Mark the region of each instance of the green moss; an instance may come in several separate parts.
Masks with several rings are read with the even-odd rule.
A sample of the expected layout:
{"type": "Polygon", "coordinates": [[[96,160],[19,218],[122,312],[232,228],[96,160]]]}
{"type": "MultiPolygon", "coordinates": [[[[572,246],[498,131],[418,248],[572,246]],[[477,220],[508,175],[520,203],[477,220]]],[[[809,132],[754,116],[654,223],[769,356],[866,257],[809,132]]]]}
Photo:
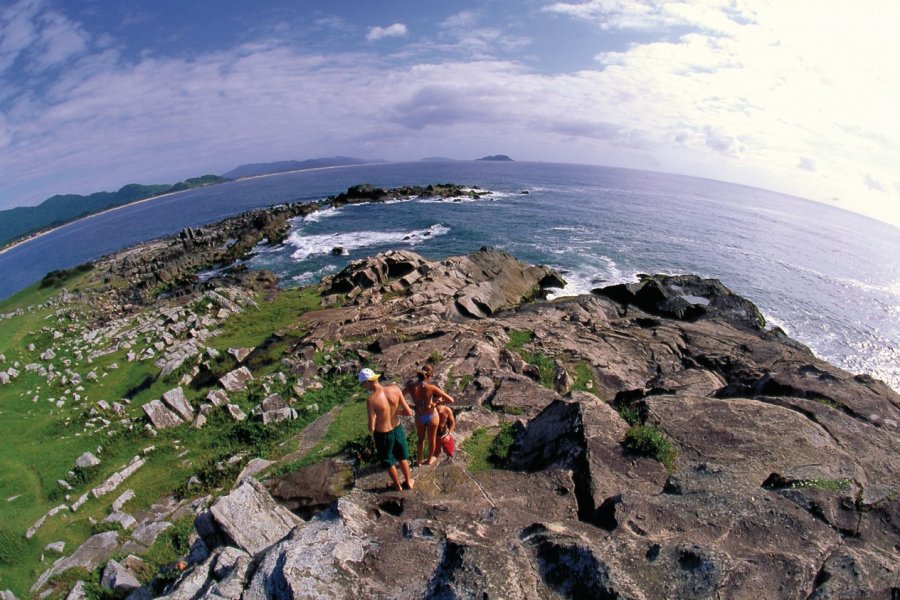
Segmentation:
{"type": "Polygon", "coordinates": [[[627,449],[636,454],[654,459],[664,464],[669,471],[673,470],[675,460],[677,456],[677,451],[667,436],[652,425],[638,425],[630,428],[626,435],[624,444],[627,449]]]}

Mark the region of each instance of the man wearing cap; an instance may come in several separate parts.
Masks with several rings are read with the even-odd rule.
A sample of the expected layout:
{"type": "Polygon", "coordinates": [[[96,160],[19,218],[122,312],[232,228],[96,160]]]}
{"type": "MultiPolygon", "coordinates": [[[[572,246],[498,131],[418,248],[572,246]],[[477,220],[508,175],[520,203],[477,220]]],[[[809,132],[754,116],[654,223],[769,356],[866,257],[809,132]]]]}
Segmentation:
{"type": "Polygon", "coordinates": [[[378,458],[387,468],[394,486],[398,491],[402,490],[397,467],[398,463],[404,476],[406,485],[410,490],[415,486],[411,476],[408,461],[408,450],[405,432],[399,421],[400,414],[410,416],[414,414],[405,400],[399,387],[395,385],[382,386],[378,380],[380,376],[369,368],[363,368],[358,375],[358,381],[371,393],[367,399],[368,429],[374,440],[378,458]]]}

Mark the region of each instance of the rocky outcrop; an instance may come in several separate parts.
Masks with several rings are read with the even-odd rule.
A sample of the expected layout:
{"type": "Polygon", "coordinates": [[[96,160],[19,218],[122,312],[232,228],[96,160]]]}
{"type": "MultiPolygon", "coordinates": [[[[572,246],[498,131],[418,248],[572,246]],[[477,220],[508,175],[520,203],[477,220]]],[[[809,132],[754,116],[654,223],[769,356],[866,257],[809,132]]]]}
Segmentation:
{"type": "MultiPolygon", "coordinates": [[[[286,343],[282,365],[295,379],[261,379],[252,388],[265,397],[251,415],[264,421],[311,408],[302,395],[321,384],[314,379],[351,372],[363,364],[377,365],[386,378],[402,383],[425,361],[435,366],[435,381],[456,399],[458,453],[452,460],[414,470],[415,489],[401,493],[385,490],[384,471],[321,462],[261,484],[249,475],[269,462],[255,462],[195,523],[199,539],[183,573],[165,593],[170,598],[366,597],[625,598],[787,597],[792,598],[892,597],[900,587],[900,477],[900,397],[880,382],[832,367],[777,329],[767,329],[757,309],[716,281],[689,276],[646,276],[639,283],[608,287],[583,296],[541,303],[544,291],[563,282],[550,269],[525,265],[502,251],[485,248],[471,255],[431,261],[410,252],[390,252],[356,263],[321,284],[324,308],[299,316],[303,338],[286,343]],[[494,470],[473,472],[470,439],[510,440],[509,452],[492,445],[494,470]],[[324,365],[312,362],[329,353],[324,365]]],[[[298,436],[289,462],[303,457],[322,440],[339,407],[298,436]]],[[[169,515],[136,524],[128,544],[148,546],[169,515]]],[[[156,405],[181,424],[191,405],[172,392],[156,405]]],[[[221,390],[208,398],[239,420],[247,417],[221,390]]],[[[223,389],[239,390],[250,380],[240,369],[221,380],[223,389]]]]}

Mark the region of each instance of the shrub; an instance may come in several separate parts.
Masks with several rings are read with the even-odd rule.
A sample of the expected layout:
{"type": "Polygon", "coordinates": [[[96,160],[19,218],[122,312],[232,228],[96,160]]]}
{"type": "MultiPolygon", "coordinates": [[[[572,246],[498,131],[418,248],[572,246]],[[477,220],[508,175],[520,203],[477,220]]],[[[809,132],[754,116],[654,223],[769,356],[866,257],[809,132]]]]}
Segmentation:
{"type": "Polygon", "coordinates": [[[677,451],[666,435],[651,425],[638,425],[630,428],[626,434],[624,444],[627,449],[636,454],[654,459],[664,464],[668,470],[672,470],[677,456],[677,451]]]}

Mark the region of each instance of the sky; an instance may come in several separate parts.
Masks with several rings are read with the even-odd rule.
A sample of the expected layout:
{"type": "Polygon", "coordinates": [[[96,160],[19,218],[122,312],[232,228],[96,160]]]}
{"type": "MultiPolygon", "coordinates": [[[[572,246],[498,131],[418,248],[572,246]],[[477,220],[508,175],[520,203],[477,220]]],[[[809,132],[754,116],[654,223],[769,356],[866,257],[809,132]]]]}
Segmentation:
{"type": "Polygon", "coordinates": [[[519,160],[605,165],[686,174],[765,188],[831,204],[900,226],[900,50],[900,4],[894,0],[697,0],[516,0],[446,1],[192,0],[0,0],[0,209],[37,204],[53,194],[114,190],[128,183],[170,183],[207,173],[222,174],[241,164],[344,155],[374,160],[403,161],[437,156],[467,160],[501,152],[519,160]]]}

